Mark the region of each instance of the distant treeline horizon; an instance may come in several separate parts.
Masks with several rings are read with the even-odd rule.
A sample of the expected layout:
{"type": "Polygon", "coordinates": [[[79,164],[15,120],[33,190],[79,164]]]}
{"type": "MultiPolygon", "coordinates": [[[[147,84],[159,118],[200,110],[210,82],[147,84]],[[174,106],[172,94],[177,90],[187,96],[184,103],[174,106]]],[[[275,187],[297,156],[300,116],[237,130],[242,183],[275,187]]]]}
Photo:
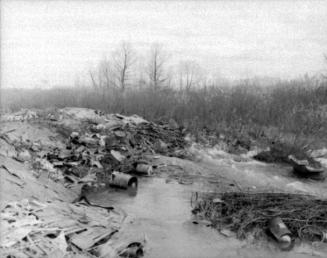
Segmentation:
{"type": "Polygon", "coordinates": [[[253,128],[274,127],[278,128],[282,131],[306,135],[324,135],[327,130],[327,75],[313,76],[305,75],[291,80],[275,79],[267,77],[242,80],[215,80],[208,78],[201,68],[196,62],[190,61],[181,62],[176,70],[172,70],[167,61],[169,57],[160,44],[154,44],[141,66],[131,45],[123,41],[119,47],[111,53],[110,59],[102,59],[95,68],[88,70],[89,82],[76,80],[73,86],[46,88],[22,89],[7,88],[1,90],[1,107],[3,111],[16,111],[22,108],[37,108],[41,109],[71,107],[82,107],[102,110],[107,113],[120,113],[126,115],[136,114],[152,121],[168,121],[172,118],[180,125],[196,132],[203,129],[216,130],[221,127],[230,128],[236,126],[240,128],[244,126],[253,128]]]}
{"type": "Polygon", "coordinates": [[[124,85],[124,81],[117,81],[118,86],[114,86],[104,77],[93,77],[94,80],[91,85],[77,85],[69,87],[55,87],[47,89],[1,89],[1,105],[2,111],[17,111],[23,108],[33,108],[44,109],[48,108],[81,107],[101,110],[107,113],[120,113],[126,115],[136,114],[152,121],[168,121],[172,118],[180,125],[191,130],[196,131],[204,129],[217,130],[222,127],[227,128],[236,127],[241,128],[245,126],[252,128],[275,127],[286,132],[305,135],[324,135],[327,130],[327,79],[323,77],[319,78],[304,76],[295,80],[281,80],[262,84],[255,80],[248,80],[238,81],[233,84],[221,82],[203,83],[196,84],[194,78],[188,74],[177,85],[168,80],[162,80],[157,70],[151,70],[149,81],[142,81],[130,82],[124,85]]]}
{"type": "Polygon", "coordinates": [[[135,87],[150,84],[154,87],[160,86],[179,87],[197,87],[205,85],[237,85],[246,82],[259,84],[262,86],[268,86],[285,81],[292,81],[300,79],[303,77],[318,80],[323,80],[327,78],[327,55],[322,55],[322,59],[324,59],[326,64],[326,68],[315,72],[311,71],[297,76],[292,76],[286,77],[263,75],[248,76],[243,78],[223,76],[219,71],[214,72],[210,72],[210,66],[201,66],[196,59],[176,59],[171,52],[168,52],[164,45],[159,43],[153,43],[148,50],[142,53],[137,52],[131,43],[123,41],[107,54],[102,57],[95,65],[90,65],[88,69],[78,75],[71,75],[75,78],[74,83],[63,85],[53,85],[45,78],[38,84],[34,86],[26,85],[16,87],[12,86],[8,86],[5,88],[27,88],[31,89],[36,88],[68,87],[75,86],[91,86],[97,88],[118,88],[122,91],[129,87],[135,87]]]}

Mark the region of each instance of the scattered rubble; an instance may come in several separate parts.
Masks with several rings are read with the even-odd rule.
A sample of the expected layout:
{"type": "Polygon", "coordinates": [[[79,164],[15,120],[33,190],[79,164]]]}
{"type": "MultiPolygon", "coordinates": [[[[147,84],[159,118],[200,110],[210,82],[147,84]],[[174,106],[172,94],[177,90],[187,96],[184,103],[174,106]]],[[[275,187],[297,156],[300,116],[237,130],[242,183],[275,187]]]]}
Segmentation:
{"type": "Polygon", "coordinates": [[[1,194],[1,208],[8,202],[27,198],[36,198],[41,201],[47,201],[60,200],[69,202],[78,196],[80,188],[75,191],[72,191],[64,186],[61,182],[55,181],[56,177],[51,172],[47,171],[40,173],[31,169],[29,165],[15,160],[6,158],[0,155],[0,168],[1,178],[0,182],[1,194]]]}
{"type": "Polygon", "coordinates": [[[5,194],[1,208],[2,219],[1,232],[1,252],[7,257],[63,257],[68,254],[72,257],[101,257],[105,254],[109,257],[139,257],[143,255],[144,241],[127,238],[118,245],[111,238],[117,233],[122,234],[120,227],[125,215],[112,207],[107,208],[91,204],[87,199],[87,192],[93,189],[109,186],[117,186],[125,188],[137,188],[137,177],[125,173],[134,173],[140,176],[150,176],[153,171],[153,166],[147,162],[145,156],[149,154],[160,153],[169,156],[186,156],[184,149],[186,145],[183,134],[177,126],[161,125],[149,122],[137,116],[108,115],[89,109],[65,108],[48,112],[26,110],[9,115],[2,116],[1,121],[6,123],[0,134],[0,151],[2,182],[1,186],[5,194]]]}
{"type": "MultiPolygon", "coordinates": [[[[183,150],[186,145],[183,134],[175,125],[172,129],[169,125],[160,125],[149,122],[135,115],[129,117],[116,114],[106,115],[99,111],[81,108],[64,108],[46,113],[45,111],[33,111],[34,117],[27,111],[15,113],[12,117],[19,117],[18,121],[26,121],[29,117],[38,118],[39,123],[47,124],[49,128],[56,128],[57,135],[53,135],[52,141],[41,139],[31,143],[29,137],[21,138],[16,136],[15,129],[1,133],[0,138],[7,146],[0,148],[0,152],[21,162],[30,162],[37,174],[47,172],[50,178],[57,180],[63,180],[65,184],[75,184],[81,183],[80,179],[87,175],[95,174],[94,186],[108,181],[113,171],[150,175],[152,173],[153,167],[145,162],[144,155],[148,154],[159,153],[169,156],[184,156],[188,154],[183,150]],[[60,141],[55,139],[61,137],[60,141]]],[[[4,116],[3,121],[12,121],[11,116],[4,116]]],[[[32,126],[31,130],[38,126],[26,125],[24,126],[32,126]]]]}
{"type": "Polygon", "coordinates": [[[10,113],[2,115],[1,114],[0,121],[0,122],[4,122],[21,121],[21,122],[28,121],[39,118],[38,117],[37,112],[32,110],[26,109],[21,109],[21,110],[15,113],[10,113]]]}
{"type": "Polygon", "coordinates": [[[15,202],[7,203],[1,212],[1,253],[6,257],[63,257],[68,254],[72,257],[99,257],[94,250],[98,248],[109,240],[110,237],[118,231],[126,216],[123,212],[110,208],[104,208],[92,206],[82,203],[71,204],[63,202],[53,202],[41,203],[35,200],[29,200],[25,199],[19,202],[15,202]]]}

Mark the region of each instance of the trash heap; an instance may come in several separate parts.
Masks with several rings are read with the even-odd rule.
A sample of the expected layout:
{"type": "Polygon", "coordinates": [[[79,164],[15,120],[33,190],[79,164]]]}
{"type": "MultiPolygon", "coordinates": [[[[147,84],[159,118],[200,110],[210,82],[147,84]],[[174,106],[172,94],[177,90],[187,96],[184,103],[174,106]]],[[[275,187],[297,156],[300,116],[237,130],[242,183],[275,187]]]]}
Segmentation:
{"type": "Polygon", "coordinates": [[[236,236],[241,239],[246,238],[249,234],[253,234],[259,238],[265,233],[268,228],[269,221],[274,218],[278,217],[283,221],[290,231],[293,238],[299,238],[306,241],[322,241],[326,240],[327,234],[327,200],[319,199],[309,195],[282,193],[266,193],[244,192],[226,192],[218,194],[202,194],[202,196],[197,195],[192,201],[193,207],[193,213],[197,216],[203,217],[210,220],[219,231],[226,229],[236,233],[236,236]]]}
{"type": "Polygon", "coordinates": [[[108,241],[113,235],[117,235],[126,216],[123,212],[110,207],[93,206],[89,204],[73,204],[62,202],[42,203],[35,200],[29,200],[25,199],[19,202],[12,202],[7,204],[1,211],[1,240],[0,251],[3,257],[14,257],[18,258],[33,257],[104,257],[114,257],[123,256],[124,253],[128,253],[143,254],[143,241],[137,242],[132,242],[127,238],[118,240],[119,244],[108,241]]]}
{"type": "Polygon", "coordinates": [[[65,114],[64,110],[58,110],[59,116],[49,115],[46,117],[53,123],[57,130],[65,135],[69,134],[66,143],[66,148],[56,148],[47,153],[45,157],[47,161],[51,163],[53,167],[61,170],[65,179],[68,183],[75,183],[84,177],[93,174],[98,182],[107,182],[112,172],[115,171],[126,173],[137,172],[148,174],[151,172],[151,167],[144,169],[141,165],[147,163],[144,157],[148,154],[153,154],[157,153],[169,156],[176,156],[180,157],[186,155],[184,148],[186,144],[183,133],[177,128],[172,128],[168,125],[160,125],[149,122],[135,115],[128,117],[116,114],[105,115],[97,111],[92,110],[88,110],[88,113],[83,115],[74,113],[70,109],[65,114]]]}
{"type": "Polygon", "coordinates": [[[125,173],[151,174],[152,166],[144,159],[147,154],[159,153],[167,155],[182,155],[179,151],[185,144],[183,135],[177,128],[151,123],[137,116],[106,115],[99,111],[84,109],[67,108],[53,111],[35,111],[36,115],[29,118],[29,113],[14,114],[15,119],[8,119],[0,134],[0,160],[6,162],[0,168],[7,176],[5,182],[7,190],[12,185],[20,190],[15,196],[28,199],[12,202],[3,202],[1,209],[1,234],[0,253],[7,257],[142,257],[145,243],[144,236],[136,236],[122,228],[126,216],[123,211],[112,207],[103,207],[90,203],[85,193],[108,185],[123,186],[120,177],[127,178],[127,186],[137,187],[137,179],[125,173]],[[39,196],[50,195],[40,201],[39,196]],[[73,203],[64,202],[73,200],[79,194],[73,203]]]}
{"type": "MultiPolygon", "coordinates": [[[[161,125],[147,121],[137,115],[127,116],[116,114],[105,114],[100,111],[82,108],[64,108],[64,109],[33,111],[33,118],[38,118],[28,122],[56,131],[57,136],[45,137],[52,139],[51,144],[46,146],[41,142],[26,140],[11,137],[16,129],[0,134],[1,141],[14,148],[11,153],[11,157],[21,162],[30,162],[37,176],[46,173],[54,180],[63,180],[67,187],[79,184],[91,184],[105,186],[113,171],[125,173],[137,173],[150,174],[153,168],[145,159],[146,155],[155,153],[169,156],[186,157],[184,134],[178,127],[167,124],[161,125]]],[[[19,121],[26,121],[25,115],[31,116],[29,111],[15,113],[7,117],[9,122],[18,120],[11,117],[20,117],[19,121]]]]}
{"type": "Polygon", "coordinates": [[[21,109],[20,111],[10,114],[4,114],[0,116],[0,121],[3,122],[8,122],[19,121],[23,122],[24,121],[28,121],[33,120],[38,118],[38,116],[37,112],[29,109],[21,109]]]}

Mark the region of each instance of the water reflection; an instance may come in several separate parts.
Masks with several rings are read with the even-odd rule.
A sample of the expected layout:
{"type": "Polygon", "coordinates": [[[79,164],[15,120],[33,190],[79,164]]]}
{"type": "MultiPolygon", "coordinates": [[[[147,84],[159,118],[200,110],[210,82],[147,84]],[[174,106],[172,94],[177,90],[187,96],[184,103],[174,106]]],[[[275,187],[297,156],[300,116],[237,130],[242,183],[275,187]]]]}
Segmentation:
{"type": "Polygon", "coordinates": [[[126,196],[126,195],[131,197],[135,197],[136,196],[138,191],[138,185],[133,183],[125,189],[124,188],[114,187],[112,186],[108,188],[100,193],[98,194],[109,194],[112,198],[113,194],[115,196],[126,196]]]}
{"type": "Polygon", "coordinates": [[[128,196],[129,196],[133,197],[137,195],[138,189],[137,185],[132,184],[132,185],[127,188],[127,192],[128,196]]]}

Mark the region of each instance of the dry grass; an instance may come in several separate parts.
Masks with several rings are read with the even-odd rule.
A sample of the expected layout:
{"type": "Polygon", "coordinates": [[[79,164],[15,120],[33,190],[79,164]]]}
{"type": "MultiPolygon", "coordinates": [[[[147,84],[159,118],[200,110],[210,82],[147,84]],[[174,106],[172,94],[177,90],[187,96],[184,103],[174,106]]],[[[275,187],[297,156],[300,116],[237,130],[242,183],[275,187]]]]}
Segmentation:
{"type": "Polygon", "coordinates": [[[173,85],[160,87],[155,89],[149,84],[136,85],[123,92],[114,88],[72,87],[58,87],[50,89],[2,89],[2,107],[17,110],[21,108],[40,108],[73,106],[99,109],[109,113],[137,114],[153,121],[168,121],[172,118],[179,124],[194,132],[204,129],[216,131],[233,131],[233,133],[242,135],[245,131],[255,137],[260,137],[266,132],[265,128],[275,128],[279,131],[287,132],[305,137],[311,135],[323,135],[327,130],[326,108],[327,102],[327,81],[319,81],[307,78],[294,81],[284,81],[272,85],[261,86],[254,82],[241,82],[234,86],[220,85],[206,85],[202,84],[192,88],[178,88],[173,85]]]}
{"type": "Polygon", "coordinates": [[[269,220],[278,216],[283,220],[292,233],[293,237],[297,237],[311,241],[318,240],[322,238],[327,226],[327,218],[326,214],[327,206],[327,200],[319,199],[309,195],[305,195],[284,193],[279,193],[231,192],[224,192],[226,193],[208,194],[197,200],[193,212],[210,220],[217,229],[227,228],[236,233],[239,238],[245,238],[247,234],[255,232],[259,233],[258,237],[267,229],[269,220]]]}

